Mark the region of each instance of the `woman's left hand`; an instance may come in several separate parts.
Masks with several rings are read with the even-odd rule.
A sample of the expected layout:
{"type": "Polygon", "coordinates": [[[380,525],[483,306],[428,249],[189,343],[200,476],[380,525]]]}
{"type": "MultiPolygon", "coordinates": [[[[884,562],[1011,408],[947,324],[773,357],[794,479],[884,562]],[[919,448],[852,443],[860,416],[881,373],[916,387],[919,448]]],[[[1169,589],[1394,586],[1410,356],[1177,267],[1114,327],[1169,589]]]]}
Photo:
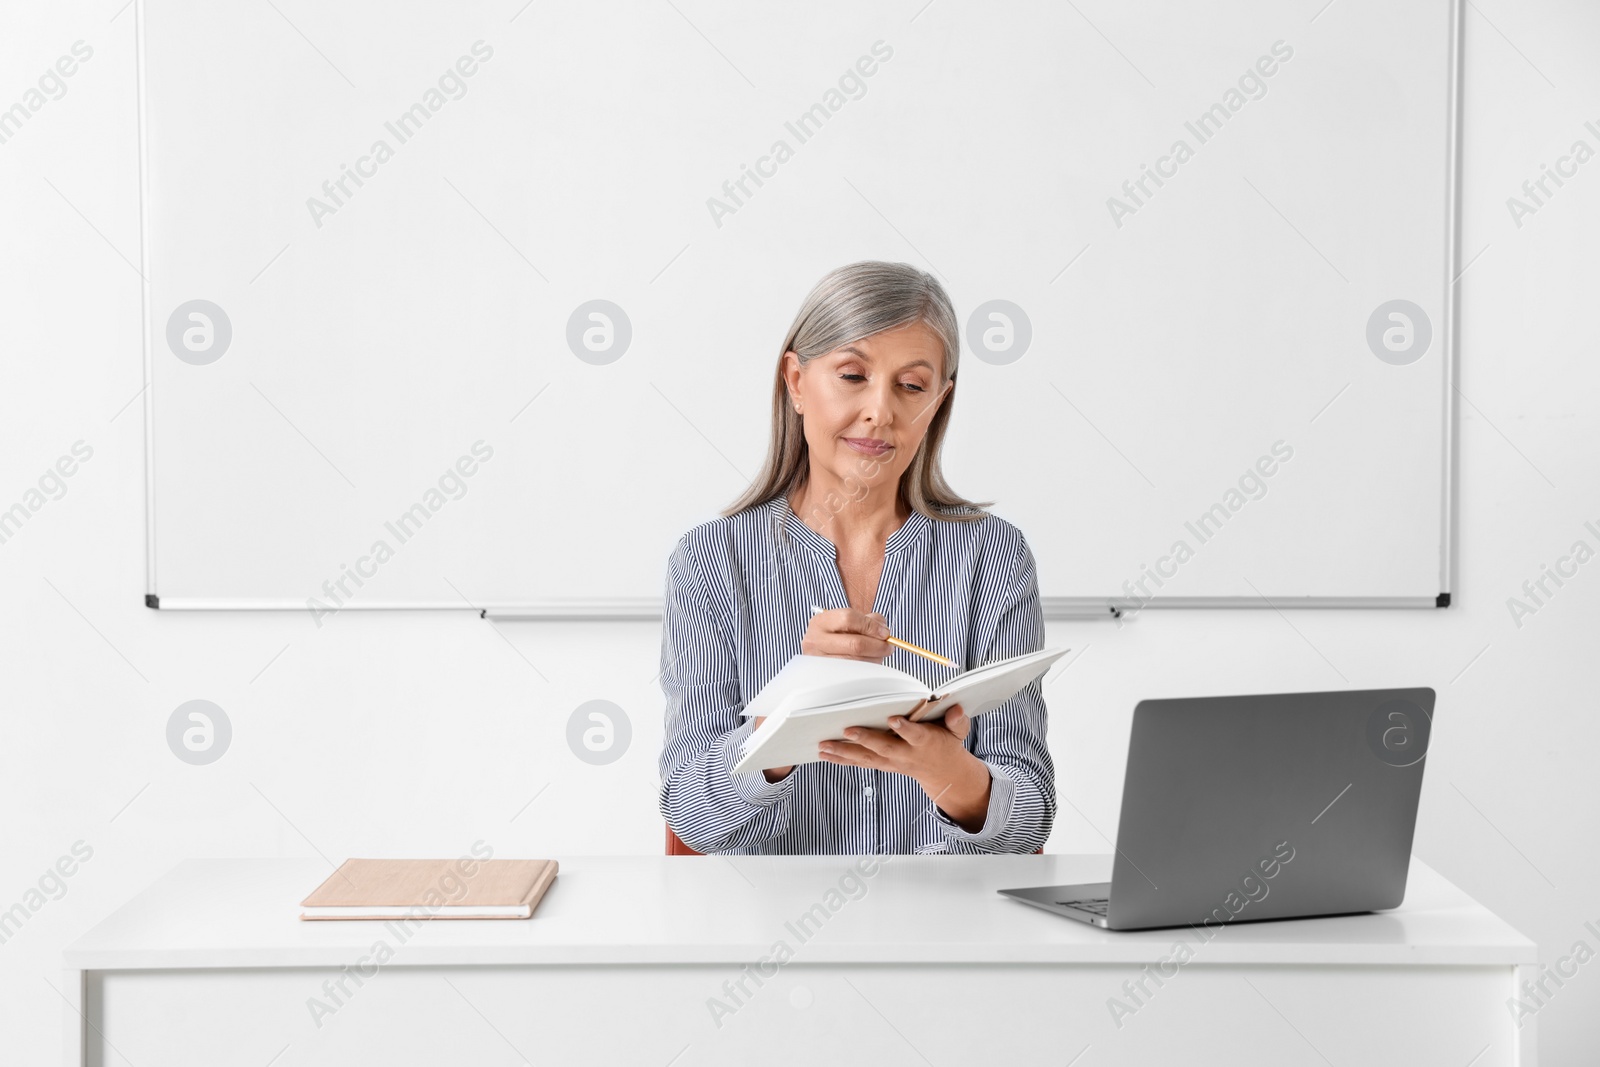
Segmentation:
{"type": "Polygon", "coordinates": [[[844,731],[847,740],[822,742],[818,752],[825,761],[905,774],[917,781],[929,798],[971,833],[983,828],[989,803],[990,773],[986,764],[965,748],[964,742],[972,722],[958,703],[947,709],[941,722],[915,722],[904,716],[893,717],[887,730],[855,726],[844,731]]]}

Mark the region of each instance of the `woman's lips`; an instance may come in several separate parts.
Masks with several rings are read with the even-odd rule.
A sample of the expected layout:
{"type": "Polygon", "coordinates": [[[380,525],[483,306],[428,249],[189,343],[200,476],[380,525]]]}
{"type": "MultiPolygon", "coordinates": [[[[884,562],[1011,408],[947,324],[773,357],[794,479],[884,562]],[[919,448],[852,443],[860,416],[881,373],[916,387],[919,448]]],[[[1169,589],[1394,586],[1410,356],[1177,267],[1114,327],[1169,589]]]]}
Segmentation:
{"type": "Polygon", "coordinates": [[[857,451],[867,455],[880,456],[891,450],[893,446],[885,442],[867,438],[844,438],[845,443],[857,451]]]}

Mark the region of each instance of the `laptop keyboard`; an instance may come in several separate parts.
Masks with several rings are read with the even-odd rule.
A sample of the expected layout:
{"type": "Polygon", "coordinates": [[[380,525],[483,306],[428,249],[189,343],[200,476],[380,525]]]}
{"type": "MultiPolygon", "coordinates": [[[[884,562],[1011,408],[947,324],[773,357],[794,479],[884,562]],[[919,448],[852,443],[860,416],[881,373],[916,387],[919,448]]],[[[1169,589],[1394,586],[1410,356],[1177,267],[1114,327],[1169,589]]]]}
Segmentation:
{"type": "Polygon", "coordinates": [[[1106,916],[1109,903],[1108,898],[1091,898],[1089,899],[1056,901],[1058,905],[1068,906],[1093,913],[1102,916],[1106,916]]]}

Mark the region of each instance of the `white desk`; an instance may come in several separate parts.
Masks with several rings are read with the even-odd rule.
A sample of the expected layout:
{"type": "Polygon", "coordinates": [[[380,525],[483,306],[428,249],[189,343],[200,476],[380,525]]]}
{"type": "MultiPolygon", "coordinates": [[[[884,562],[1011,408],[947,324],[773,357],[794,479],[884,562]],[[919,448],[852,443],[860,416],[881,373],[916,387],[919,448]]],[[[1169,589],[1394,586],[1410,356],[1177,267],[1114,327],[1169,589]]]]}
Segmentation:
{"type": "Polygon", "coordinates": [[[330,872],[319,860],[190,860],[181,864],[66,949],[68,1064],[252,1065],[610,1063],[656,1065],[853,1062],[899,1065],[1006,1063],[1362,1065],[1533,1065],[1533,1022],[1517,1029],[1505,1007],[1521,968],[1536,963],[1536,946],[1416,859],[1403,908],[1388,913],[1229,927],[1204,946],[1190,929],[1110,933],[999,897],[999,887],[1105,880],[1109,856],[894,856],[864,878],[848,857],[562,857],[560,875],[530,921],[421,921],[407,940],[381,922],[300,922],[296,903],[330,872]],[[1132,1000],[1122,986],[1148,974],[1145,995],[1132,1000]],[[1114,996],[1137,1011],[1115,1020],[1108,1003],[1114,996]],[[333,997],[323,984],[342,976],[346,992],[333,997]],[[712,997],[736,1010],[714,1021],[712,997]],[[1186,963],[1173,955],[1179,940],[1192,947],[1186,963]],[[311,997],[334,1010],[314,1020],[311,997]],[[743,977],[748,997],[724,990],[743,977]],[[797,924],[814,907],[812,927],[797,924]]]}

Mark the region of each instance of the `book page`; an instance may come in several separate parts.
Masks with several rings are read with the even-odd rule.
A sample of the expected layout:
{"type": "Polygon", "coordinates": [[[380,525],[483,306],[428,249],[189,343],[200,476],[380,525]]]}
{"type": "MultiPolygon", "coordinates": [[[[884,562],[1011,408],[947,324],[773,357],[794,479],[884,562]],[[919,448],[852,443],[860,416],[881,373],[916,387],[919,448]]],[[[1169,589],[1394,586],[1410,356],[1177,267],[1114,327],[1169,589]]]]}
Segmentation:
{"type": "Polygon", "coordinates": [[[941,687],[935,698],[918,708],[913,717],[919,722],[941,718],[945,710],[958,703],[969,717],[975,718],[997,707],[1042,674],[1070,649],[1045,649],[990,663],[953,679],[941,687]]]}
{"type": "Polygon", "coordinates": [[[928,687],[913,676],[884,664],[844,658],[800,654],[793,657],[747,704],[741,714],[746,717],[768,716],[782,709],[826,706],[877,697],[912,695],[920,698],[928,695],[928,687]]]}

